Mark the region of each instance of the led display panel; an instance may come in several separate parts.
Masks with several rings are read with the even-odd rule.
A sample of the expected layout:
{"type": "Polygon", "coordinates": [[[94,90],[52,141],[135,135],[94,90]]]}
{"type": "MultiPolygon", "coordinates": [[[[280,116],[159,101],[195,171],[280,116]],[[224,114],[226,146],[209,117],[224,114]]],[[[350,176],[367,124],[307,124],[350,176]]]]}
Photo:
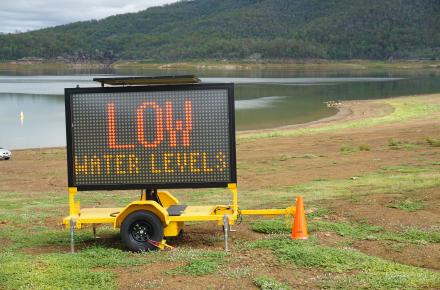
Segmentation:
{"type": "Polygon", "coordinates": [[[233,84],[197,84],[191,85],[112,87],[65,89],[68,168],[68,179],[69,187],[76,187],[80,190],[111,189],[141,189],[211,187],[225,187],[230,183],[236,183],[235,131],[234,116],[234,99],[233,84]]]}

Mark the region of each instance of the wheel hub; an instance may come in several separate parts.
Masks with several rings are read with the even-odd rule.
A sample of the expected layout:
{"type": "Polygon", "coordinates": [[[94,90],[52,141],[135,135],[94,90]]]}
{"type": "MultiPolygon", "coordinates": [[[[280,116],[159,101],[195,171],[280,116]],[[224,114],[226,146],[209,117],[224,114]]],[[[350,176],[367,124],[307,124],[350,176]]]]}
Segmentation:
{"type": "Polygon", "coordinates": [[[134,223],[133,223],[132,227],[131,225],[130,233],[133,239],[138,242],[144,242],[148,241],[153,234],[153,230],[150,224],[144,221],[139,221],[134,223]]]}

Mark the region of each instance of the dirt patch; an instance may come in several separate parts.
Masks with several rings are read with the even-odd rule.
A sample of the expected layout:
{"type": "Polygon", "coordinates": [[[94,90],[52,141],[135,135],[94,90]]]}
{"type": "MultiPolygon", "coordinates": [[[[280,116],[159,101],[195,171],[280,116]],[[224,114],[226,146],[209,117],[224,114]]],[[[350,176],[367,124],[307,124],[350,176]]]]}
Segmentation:
{"type": "MultiPolygon", "coordinates": [[[[169,240],[170,244],[177,247],[182,246],[190,246],[194,248],[216,250],[224,250],[223,228],[215,222],[208,223],[197,223],[189,225],[185,225],[184,230],[183,238],[173,238],[169,240]]],[[[232,232],[230,232],[230,244],[233,250],[234,248],[234,242],[241,240],[256,240],[264,236],[251,230],[249,225],[251,218],[239,224],[231,227],[232,232]]]]}
{"type": "Polygon", "coordinates": [[[281,264],[270,250],[253,249],[251,250],[241,250],[234,254],[233,258],[235,265],[232,265],[229,269],[223,270],[222,273],[232,281],[234,280],[230,273],[242,273],[249,270],[249,276],[234,279],[239,283],[236,288],[225,288],[228,289],[249,289],[256,288],[253,282],[254,277],[265,276],[272,277],[281,282],[290,286],[294,289],[300,288],[303,289],[317,289],[319,288],[316,282],[319,281],[319,277],[325,273],[317,269],[311,269],[297,268],[292,264],[281,264]]]}
{"type": "Polygon", "coordinates": [[[32,247],[27,247],[20,250],[20,252],[27,254],[35,255],[51,253],[66,253],[70,252],[70,246],[54,245],[50,245],[46,246],[32,247]]]}
{"type": "Polygon", "coordinates": [[[440,149],[428,146],[425,141],[426,136],[440,136],[440,127],[436,121],[426,124],[421,121],[408,124],[396,124],[392,126],[386,126],[356,130],[346,130],[336,133],[325,133],[305,136],[261,139],[240,144],[237,151],[239,165],[243,166],[243,170],[238,171],[239,183],[241,188],[254,189],[268,188],[274,185],[283,186],[302,183],[320,179],[340,179],[363,175],[368,172],[374,171],[387,166],[408,165],[414,164],[432,166],[433,160],[440,160],[440,149]],[[390,138],[421,144],[419,146],[410,150],[395,150],[387,145],[390,138]],[[346,146],[357,148],[362,145],[366,145],[371,149],[367,151],[359,151],[348,154],[344,154],[341,149],[346,146]]]}
{"type": "Polygon", "coordinates": [[[13,242],[11,240],[3,238],[0,238],[0,248],[5,248],[11,245],[12,245],[13,242]]]}
{"type": "Polygon", "coordinates": [[[117,270],[119,289],[203,289],[258,289],[253,283],[253,279],[258,276],[269,276],[289,285],[303,289],[319,289],[316,285],[316,278],[324,274],[315,270],[296,269],[292,266],[280,264],[269,250],[240,250],[232,252],[229,258],[231,262],[221,265],[216,273],[202,276],[172,275],[165,273],[169,270],[185,264],[182,262],[161,262],[139,267],[126,268],[117,270]]]}
{"type": "MultiPolygon", "coordinates": [[[[377,226],[381,226],[388,231],[401,232],[409,228],[424,229],[428,231],[434,227],[440,227],[440,221],[438,209],[440,198],[440,194],[438,188],[421,190],[416,193],[422,199],[425,205],[424,209],[413,212],[409,212],[401,209],[391,208],[388,206],[396,200],[401,200],[408,197],[402,194],[394,194],[386,195],[380,194],[365,196],[354,201],[343,199],[334,199],[321,201],[321,205],[329,209],[332,213],[329,220],[341,222],[354,222],[365,223],[377,226]]],[[[424,245],[420,244],[400,243],[392,241],[356,240],[351,246],[369,255],[370,255],[405,264],[428,268],[438,270],[440,269],[440,244],[436,243],[424,245]]],[[[338,242],[342,242],[346,239],[338,236],[336,233],[313,233],[326,245],[333,246],[338,245],[338,242]]]]}
{"type": "Polygon", "coordinates": [[[33,193],[38,192],[57,192],[66,191],[67,183],[67,167],[65,149],[59,148],[50,148],[46,149],[18,150],[13,150],[13,158],[6,162],[0,162],[0,172],[8,172],[0,177],[0,191],[5,192],[33,193]]]}
{"type": "Polygon", "coordinates": [[[63,222],[62,218],[58,217],[47,217],[49,218],[45,218],[44,222],[42,223],[46,226],[50,228],[64,229],[65,228],[65,224],[64,226],[63,222]]]}
{"type": "Polygon", "coordinates": [[[344,247],[344,245],[347,241],[347,239],[333,232],[314,232],[312,235],[317,238],[318,238],[320,245],[331,247],[340,247],[338,248],[344,247]]]}
{"type": "Polygon", "coordinates": [[[389,260],[404,264],[427,268],[436,270],[440,270],[440,244],[419,245],[407,244],[400,244],[388,241],[358,241],[354,243],[353,247],[369,255],[380,257],[389,260]]]}
{"type": "Polygon", "coordinates": [[[164,273],[169,270],[179,266],[184,263],[175,263],[159,262],[151,265],[147,265],[135,267],[128,268],[124,267],[115,269],[114,272],[118,277],[117,281],[120,289],[154,289],[163,288],[165,282],[166,282],[164,278],[168,278],[164,273]]]}
{"type": "Polygon", "coordinates": [[[215,222],[210,222],[206,223],[197,223],[184,226],[184,235],[180,238],[173,238],[169,239],[169,244],[176,247],[184,246],[188,246],[192,248],[202,249],[219,250],[223,250],[223,236],[222,227],[217,225],[215,222]]]}
{"type": "Polygon", "coordinates": [[[431,189],[424,189],[411,194],[411,198],[418,198],[422,200],[426,208],[413,212],[409,212],[401,209],[388,207],[395,201],[407,198],[407,196],[400,194],[387,195],[379,194],[366,196],[355,201],[341,199],[327,200],[325,205],[337,216],[350,220],[358,222],[365,222],[376,225],[383,226],[386,230],[399,231],[403,228],[410,227],[425,229],[429,229],[436,226],[440,226],[440,221],[438,207],[440,204],[440,190],[436,188],[431,189]]]}

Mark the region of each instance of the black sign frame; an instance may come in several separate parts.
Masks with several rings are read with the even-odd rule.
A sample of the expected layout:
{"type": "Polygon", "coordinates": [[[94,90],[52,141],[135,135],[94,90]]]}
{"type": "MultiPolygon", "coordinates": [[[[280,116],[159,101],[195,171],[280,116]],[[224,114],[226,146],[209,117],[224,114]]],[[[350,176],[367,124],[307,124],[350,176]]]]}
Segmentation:
{"type": "Polygon", "coordinates": [[[236,156],[235,121],[234,83],[213,83],[209,84],[168,85],[146,86],[108,87],[67,88],[65,88],[65,107],[66,129],[67,153],[68,187],[76,187],[78,191],[99,190],[118,190],[141,189],[160,189],[183,188],[220,188],[227,187],[231,183],[237,183],[236,156]],[[227,182],[208,182],[186,183],[181,183],[131,184],[75,184],[74,179],[74,162],[73,157],[74,147],[73,132],[72,128],[73,124],[72,115],[72,95],[76,94],[95,93],[140,92],[171,91],[206,90],[209,89],[218,89],[227,90],[228,98],[229,138],[229,171],[230,180],[227,182]]]}

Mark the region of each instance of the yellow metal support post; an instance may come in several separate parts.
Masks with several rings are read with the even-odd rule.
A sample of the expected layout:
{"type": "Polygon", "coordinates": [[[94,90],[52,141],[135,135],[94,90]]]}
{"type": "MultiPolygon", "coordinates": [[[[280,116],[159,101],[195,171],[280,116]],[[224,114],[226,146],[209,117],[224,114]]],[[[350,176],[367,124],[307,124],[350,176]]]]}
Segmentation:
{"type": "Polygon", "coordinates": [[[285,209],[267,209],[247,210],[242,210],[239,212],[243,215],[269,215],[267,216],[276,215],[294,215],[296,211],[296,207],[295,206],[291,206],[285,209]]]}
{"type": "Polygon", "coordinates": [[[77,188],[75,187],[69,187],[68,191],[69,193],[69,210],[70,216],[77,215],[79,215],[80,211],[80,205],[79,201],[77,202],[75,202],[75,196],[77,192],[77,188]]]}
{"type": "Polygon", "coordinates": [[[233,211],[234,213],[238,213],[238,199],[237,184],[235,183],[232,183],[228,184],[228,186],[229,190],[232,192],[233,198],[233,211]]]}
{"type": "Polygon", "coordinates": [[[75,187],[69,187],[68,191],[69,193],[69,209],[70,219],[68,220],[65,219],[64,222],[67,225],[69,225],[71,238],[71,253],[74,253],[74,236],[75,228],[80,228],[77,223],[76,218],[75,216],[79,217],[80,211],[80,205],[79,201],[75,203],[75,196],[77,192],[77,188],[75,187]]]}

